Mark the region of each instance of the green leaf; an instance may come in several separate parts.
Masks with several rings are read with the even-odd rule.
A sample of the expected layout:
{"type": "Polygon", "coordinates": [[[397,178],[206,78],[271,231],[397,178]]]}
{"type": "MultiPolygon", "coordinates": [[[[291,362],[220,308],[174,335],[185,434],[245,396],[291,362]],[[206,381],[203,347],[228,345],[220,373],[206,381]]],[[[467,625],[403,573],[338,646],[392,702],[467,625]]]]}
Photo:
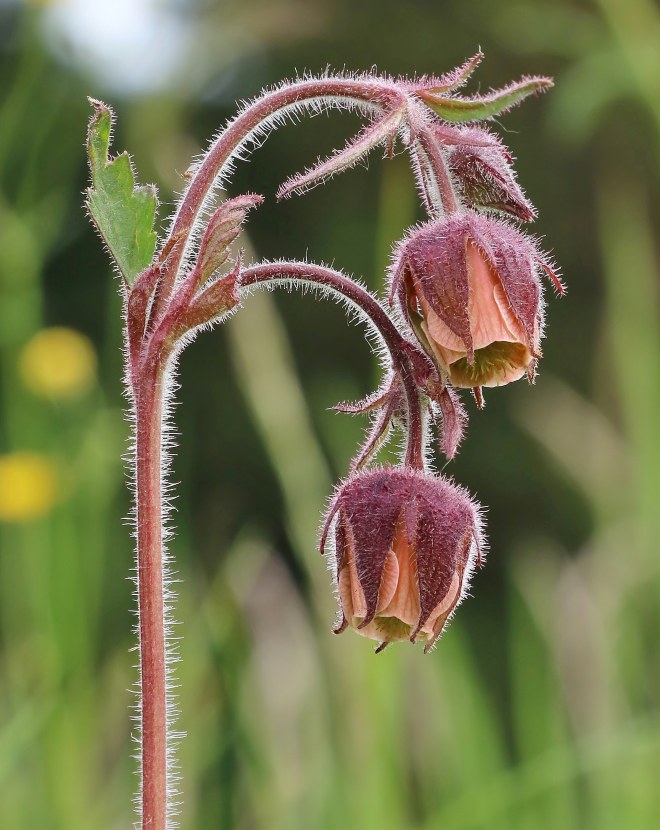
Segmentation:
{"type": "Polygon", "coordinates": [[[114,116],[112,110],[103,103],[89,98],[95,111],[88,128],[87,148],[93,186],[88,188],[86,204],[93,220],[124,278],[129,285],[133,283],[137,275],[151,263],[157,242],[154,223],[158,203],[156,188],[152,185],[136,185],[134,172],[129,155],[125,152],[110,160],[108,153],[114,116]]]}
{"type": "Polygon", "coordinates": [[[539,77],[524,79],[500,90],[496,90],[484,96],[475,96],[471,98],[453,97],[439,95],[430,90],[422,90],[415,93],[442,118],[452,122],[468,122],[484,120],[500,114],[515,106],[531,95],[537,94],[553,86],[552,80],[546,78],[539,77]]]}

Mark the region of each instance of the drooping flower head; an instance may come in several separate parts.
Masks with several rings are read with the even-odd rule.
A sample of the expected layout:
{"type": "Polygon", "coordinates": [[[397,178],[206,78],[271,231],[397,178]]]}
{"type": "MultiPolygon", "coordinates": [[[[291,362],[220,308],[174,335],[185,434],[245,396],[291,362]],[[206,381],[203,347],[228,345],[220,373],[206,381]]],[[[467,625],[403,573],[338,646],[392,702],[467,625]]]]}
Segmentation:
{"type": "Polygon", "coordinates": [[[428,223],[417,229],[398,247],[392,287],[422,344],[454,387],[498,386],[517,380],[527,373],[532,379],[536,359],[540,358],[540,342],[543,330],[544,310],[540,272],[545,269],[560,293],[564,288],[553,272],[547,256],[540,251],[535,241],[505,222],[466,210],[428,223]]]}
{"type": "Polygon", "coordinates": [[[466,590],[472,568],[483,553],[484,545],[478,508],[463,490],[447,480],[409,469],[384,468],[364,472],[350,479],[338,490],[326,522],[321,548],[334,521],[336,579],[341,610],[336,634],[351,626],[363,636],[379,641],[381,648],[395,640],[424,641],[428,650],[439,637],[466,590]]]}

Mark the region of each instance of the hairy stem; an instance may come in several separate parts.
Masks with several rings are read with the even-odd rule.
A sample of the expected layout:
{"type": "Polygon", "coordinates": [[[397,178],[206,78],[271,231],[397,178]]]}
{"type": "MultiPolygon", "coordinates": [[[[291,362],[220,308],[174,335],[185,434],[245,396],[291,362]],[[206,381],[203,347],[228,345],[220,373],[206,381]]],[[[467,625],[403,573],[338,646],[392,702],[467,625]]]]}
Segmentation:
{"type": "Polygon", "coordinates": [[[309,103],[326,99],[343,99],[354,105],[369,106],[382,111],[387,105],[401,100],[402,94],[394,85],[382,80],[357,80],[337,78],[326,78],[305,81],[285,86],[262,96],[240,114],[219,136],[208,151],[190,183],[175,216],[169,238],[173,240],[179,240],[169,259],[165,281],[160,293],[163,303],[167,299],[177,276],[194,225],[225,166],[237,149],[261,126],[278,113],[294,107],[303,101],[309,103]]]}
{"type": "Polygon", "coordinates": [[[404,463],[416,469],[424,469],[424,431],[420,396],[414,376],[414,372],[407,350],[412,347],[401,335],[393,322],[377,300],[366,290],[352,280],[329,268],[306,263],[288,262],[276,262],[256,265],[247,268],[241,273],[240,284],[242,288],[266,284],[281,280],[293,280],[330,289],[348,300],[362,311],[369,319],[384,341],[390,353],[393,366],[401,379],[406,396],[408,441],[404,463]]]}
{"type": "Polygon", "coordinates": [[[421,130],[418,138],[419,146],[437,184],[443,211],[448,214],[457,212],[460,208],[460,203],[455,192],[450,172],[437,140],[431,129],[427,127],[421,130]]]}
{"type": "Polygon", "coordinates": [[[167,733],[166,654],[164,623],[162,497],[161,465],[162,461],[163,369],[157,368],[135,379],[136,442],[136,509],[140,668],[141,790],[142,830],[165,830],[167,817],[167,733]]]}
{"type": "MultiPolygon", "coordinates": [[[[137,421],[136,434],[137,538],[141,689],[142,830],[165,830],[168,810],[166,647],[164,625],[162,498],[163,362],[157,358],[150,368],[142,361],[132,377],[137,421]]],[[[163,271],[150,314],[157,323],[151,339],[151,355],[157,353],[171,326],[173,292],[195,229],[215,186],[236,151],[265,125],[272,124],[273,117],[300,104],[336,100],[381,111],[402,102],[402,92],[388,81],[327,78],[299,82],[265,94],[244,110],[216,139],[195,173],[175,215],[166,247],[163,271]]],[[[247,287],[283,279],[294,279],[332,289],[365,312],[389,349],[393,367],[404,387],[407,409],[407,440],[405,464],[416,469],[424,469],[424,418],[410,350],[415,348],[404,340],[382,306],[366,290],[333,270],[296,262],[254,266],[242,272],[241,285],[247,287]]],[[[418,150],[437,185],[439,200],[447,213],[458,208],[449,172],[430,130],[423,130],[418,139],[418,150]]]]}

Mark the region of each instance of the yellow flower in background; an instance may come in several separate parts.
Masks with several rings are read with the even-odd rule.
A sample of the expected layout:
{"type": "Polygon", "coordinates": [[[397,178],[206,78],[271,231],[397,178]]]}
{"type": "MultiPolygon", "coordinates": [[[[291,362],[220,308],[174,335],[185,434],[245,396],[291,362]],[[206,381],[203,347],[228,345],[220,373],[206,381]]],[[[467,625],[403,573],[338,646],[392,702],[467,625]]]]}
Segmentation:
{"type": "Polygon", "coordinates": [[[11,522],[20,522],[38,518],[49,512],[57,498],[57,475],[53,464],[45,457],[37,453],[24,451],[0,455],[0,521],[11,522]]]}
{"type": "Polygon", "coordinates": [[[65,398],[78,397],[87,392],[92,385],[96,376],[96,357],[92,343],[86,336],[72,329],[61,327],[51,327],[38,332],[25,346],[20,357],[20,372],[26,386],[35,394],[46,397],[65,398]]]}

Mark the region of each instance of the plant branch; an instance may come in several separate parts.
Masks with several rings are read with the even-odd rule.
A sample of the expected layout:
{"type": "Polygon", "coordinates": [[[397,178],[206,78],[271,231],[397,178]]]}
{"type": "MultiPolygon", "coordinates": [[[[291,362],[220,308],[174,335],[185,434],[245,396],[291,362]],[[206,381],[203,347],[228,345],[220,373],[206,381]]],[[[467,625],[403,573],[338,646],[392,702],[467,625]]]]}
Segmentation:
{"type": "Polygon", "coordinates": [[[177,278],[181,263],[196,222],[225,167],[238,148],[265,123],[272,121],[275,116],[302,103],[311,104],[329,99],[342,99],[352,106],[370,106],[380,111],[402,99],[403,94],[394,84],[381,79],[361,80],[330,77],[303,81],[266,93],[245,109],[218,137],[205,156],[200,166],[195,173],[175,215],[169,237],[178,241],[169,258],[163,285],[159,294],[162,303],[166,301],[177,278]]]}
{"type": "Polygon", "coordinates": [[[271,284],[278,281],[291,280],[329,289],[360,309],[370,321],[382,338],[390,353],[393,366],[400,377],[405,393],[407,408],[407,428],[408,438],[405,459],[407,465],[416,469],[424,469],[424,430],[420,395],[415,378],[415,373],[411,354],[417,352],[416,348],[402,337],[392,320],[379,303],[366,289],[340,273],[324,266],[297,262],[276,262],[250,266],[243,271],[240,278],[240,288],[271,284]]]}

